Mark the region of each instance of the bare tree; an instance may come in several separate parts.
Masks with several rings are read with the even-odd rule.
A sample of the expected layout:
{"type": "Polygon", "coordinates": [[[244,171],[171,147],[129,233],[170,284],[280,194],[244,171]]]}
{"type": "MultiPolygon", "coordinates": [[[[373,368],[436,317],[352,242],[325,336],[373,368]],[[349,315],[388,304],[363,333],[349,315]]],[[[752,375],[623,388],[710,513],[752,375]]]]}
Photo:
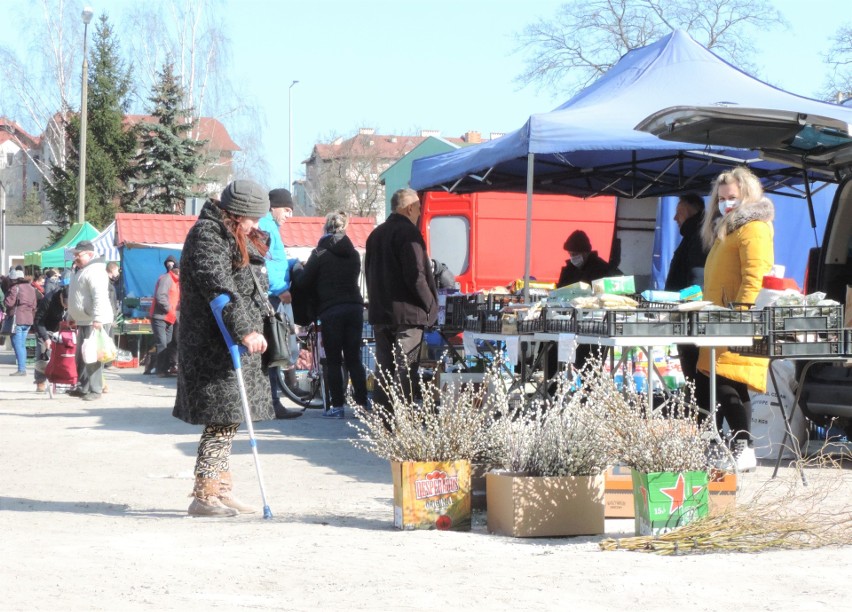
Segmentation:
{"type": "Polygon", "coordinates": [[[0,76],[4,85],[0,90],[0,103],[5,108],[1,114],[15,117],[34,134],[44,132],[49,136],[42,141],[47,152],[44,157],[25,147],[25,154],[49,185],[55,180],[50,169],[52,163],[65,169],[67,148],[65,127],[71,110],[79,107],[81,48],[83,26],[80,16],[82,9],[81,0],[40,0],[39,4],[27,5],[18,16],[32,43],[25,57],[20,57],[9,47],[0,45],[0,76]]]}
{"type": "Polygon", "coordinates": [[[571,94],[583,88],[609,69],[626,52],[647,45],[675,29],[684,29],[700,43],[747,71],[751,66],[749,59],[755,50],[748,32],[759,28],[765,30],[786,24],[781,15],[767,0],[573,0],[562,5],[554,17],[541,19],[526,26],[518,36],[517,52],[526,54],[526,70],[515,79],[524,86],[531,84],[560,93],[571,94]]]}
{"type": "Polygon", "coordinates": [[[405,136],[384,136],[371,133],[359,133],[347,140],[339,137],[328,144],[317,145],[307,168],[305,186],[306,193],[314,207],[316,214],[323,215],[336,210],[344,210],[352,216],[375,217],[384,212],[385,192],[379,177],[382,172],[417,144],[405,136]]]}
{"type": "Polygon", "coordinates": [[[852,25],[846,24],[839,28],[837,32],[832,38],[832,45],[828,53],[824,56],[824,60],[831,66],[832,70],[823,93],[823,98],[832,102],[840,102],[846,99],[852,98],[852,25]]]}

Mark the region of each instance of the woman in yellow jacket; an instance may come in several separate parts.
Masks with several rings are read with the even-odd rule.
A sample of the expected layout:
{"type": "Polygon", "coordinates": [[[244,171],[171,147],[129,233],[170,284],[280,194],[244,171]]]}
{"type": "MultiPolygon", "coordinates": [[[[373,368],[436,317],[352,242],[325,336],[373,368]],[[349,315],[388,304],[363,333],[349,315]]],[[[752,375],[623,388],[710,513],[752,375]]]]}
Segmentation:
{"type": "MultiPolygon", "coordinates": [[[[759,179],[746,167],[739,167],[717,176],[708,204],[702,229],[702,240],[709,251],[705,266],[704,298],[726,308],[731,303],[753,304],[761,288],[764,275],[768,274],[774,262],[773,229],[774,208],[772,202],[765,197],[759,179]]],[[[749,389],[765,392],[768,366],[768,359],[747,357],[719,348],[716,355],[716,374],[717,424],[720,428],[725,419],[734,435],[733,451],[739,471],[750,471],[756,469],[756,460],[750,434],[751,412],[749,389]]],[[[701,348],[698,367],[701,373],[696,378],[697,401],[702,408],[709,411],[709,348],[701,348]]]]}

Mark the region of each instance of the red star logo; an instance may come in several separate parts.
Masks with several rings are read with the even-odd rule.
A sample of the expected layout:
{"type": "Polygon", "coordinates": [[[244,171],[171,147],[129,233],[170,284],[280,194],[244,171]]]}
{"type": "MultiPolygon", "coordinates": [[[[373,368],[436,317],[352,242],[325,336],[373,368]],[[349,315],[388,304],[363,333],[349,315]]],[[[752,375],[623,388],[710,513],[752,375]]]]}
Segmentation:
{"type": "MultiPolygon", "coordinates": [[[[685,483],[683,473],[680,473],[674,487],[668,488],[661,488],[660,491],[671,499],[670,514],[683,507],[685,495],[685,483]]],[[[692,486],[692,495],[695,496],[704,488],[700,486],[692,486]]]]}

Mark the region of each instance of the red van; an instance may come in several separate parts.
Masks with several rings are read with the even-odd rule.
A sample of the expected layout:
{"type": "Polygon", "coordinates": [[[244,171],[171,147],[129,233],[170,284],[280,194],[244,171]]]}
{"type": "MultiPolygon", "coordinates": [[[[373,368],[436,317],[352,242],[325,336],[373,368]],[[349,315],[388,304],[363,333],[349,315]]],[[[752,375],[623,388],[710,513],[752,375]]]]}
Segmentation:
{"type": "MultiPolygon", "coordinates": [[[[527,196],[523,193],[486,192],[467,194],[452,194],[444,192],[426,192],[420,195],[422,204],[420,227],[432,258],[446,265],[455,276],[460,290],[466,293],[506,285],[525,276],[525,259],[527,196]]],[[[533,199],[531,253],[531,277],[541,282],[556,282],[567,258],[563,245],[569,234],[578,229],[587,233],[594,248],[603,259],[610,259],[615,229],[616,197],[600,197],[585,199],[562,195],[535,195],[533,199]]]]}

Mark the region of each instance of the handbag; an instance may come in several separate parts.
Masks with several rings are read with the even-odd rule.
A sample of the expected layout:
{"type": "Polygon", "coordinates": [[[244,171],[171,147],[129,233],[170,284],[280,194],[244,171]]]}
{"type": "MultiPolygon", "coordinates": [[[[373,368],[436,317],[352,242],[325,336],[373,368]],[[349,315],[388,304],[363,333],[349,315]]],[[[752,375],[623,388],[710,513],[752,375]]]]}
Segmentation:
{"type": "Polygon", "coordinates": [[[283,312],[274,312],[265,293],[261,287],[253,269],[248,265],[260,297],[266,306],[266,312],[263,318],[263,334],[267,342],[267,349],[262,355],[261,363],[264,370],[270,367],[288,367],[294,364],[293,354],[290,347],[291,323],[283,312]]]}
{"type": "Polygon", "coordinates": [[[0,335],[6,336],[6,335],[10,336],[15,334],[16,330],[16,312],[18,304],[18,300],[16,300],[14,313],[10,316],[6,315],[2,320],[2,326],[0,326],[0,335]]]}

